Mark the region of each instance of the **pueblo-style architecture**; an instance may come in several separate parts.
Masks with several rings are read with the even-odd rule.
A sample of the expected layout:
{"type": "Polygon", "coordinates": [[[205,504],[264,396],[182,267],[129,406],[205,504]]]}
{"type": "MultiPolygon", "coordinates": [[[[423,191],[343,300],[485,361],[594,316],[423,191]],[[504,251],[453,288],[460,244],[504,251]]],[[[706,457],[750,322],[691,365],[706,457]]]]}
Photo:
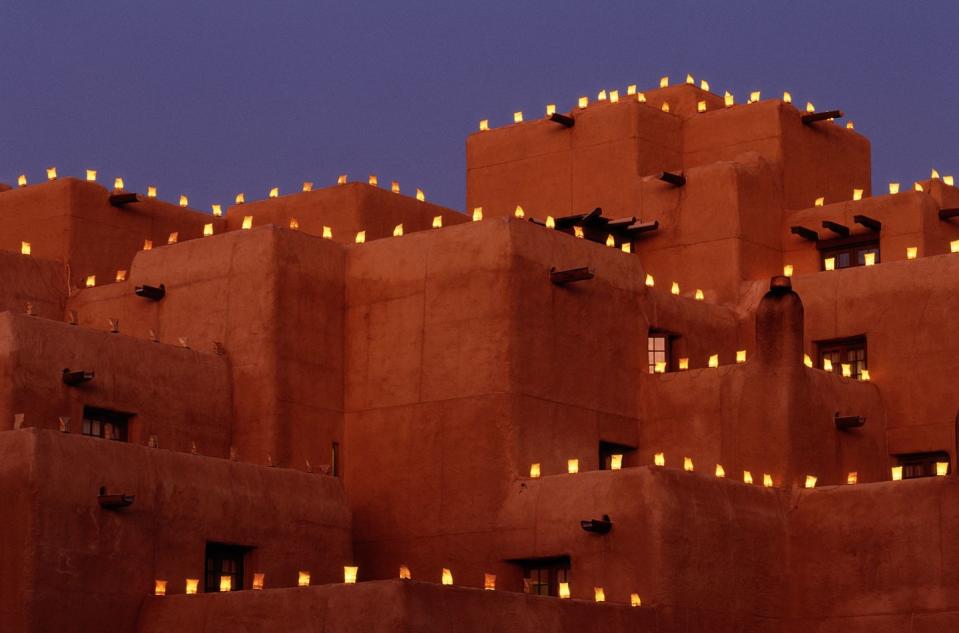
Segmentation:
{"type": "Polygon", "coordinates": [[[689,84],[600,94],[572,110],[493,129],[485,120],[467,142],[467,214],[439,207],[391,186],[351,182],[239,203],[212,215],[141,193],[84,179],[21,177],[0,192],[0,632],[522,631],[691,633],[934,632],[959,630],[959,482],[956,478],[959,359],[959,193],[947,175],[872,192],[869,142],[834,112],[754,96],[744,104],[689,84]]]}

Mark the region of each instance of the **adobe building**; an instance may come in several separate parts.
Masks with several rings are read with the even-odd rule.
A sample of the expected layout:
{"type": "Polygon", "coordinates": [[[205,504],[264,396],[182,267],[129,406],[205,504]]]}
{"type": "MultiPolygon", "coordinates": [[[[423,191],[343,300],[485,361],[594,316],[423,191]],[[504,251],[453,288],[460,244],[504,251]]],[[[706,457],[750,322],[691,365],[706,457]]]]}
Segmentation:
{"type": "Polygon", "coordinates": [[[467,140],[467,214],[389,188],[352,182],[234,205],[222,217],[163,202],[157,197],[65,177],[0,186],[0,632],[325,631],[582,631],[671,633],[934,632],[959,630],[959,482],[956,478],[959,353],[959,192],[947,176],[872,192],[869,141],[830,112],[757,96],[746,104],[687,84],[605,94],[568,112],[493,129],[486,123],[467,140]]]}

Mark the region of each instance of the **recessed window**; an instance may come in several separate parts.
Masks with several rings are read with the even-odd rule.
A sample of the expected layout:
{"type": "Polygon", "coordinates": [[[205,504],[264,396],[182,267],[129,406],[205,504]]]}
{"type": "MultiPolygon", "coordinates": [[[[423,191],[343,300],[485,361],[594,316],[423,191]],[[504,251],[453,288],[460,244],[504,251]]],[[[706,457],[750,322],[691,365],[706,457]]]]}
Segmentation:
{"type": "Polygon", "coordinates": [[[127,441],[129,421],[133,416],[130,414],[106,409],[84,406],[81,429],[81,433],[88,436],[121,441],[127,441]]]}
{"type": "Polygon", "coordinates": [[[842,238],[820,242],[818,247],[820,251],[821,265],[822,270],[829,270],[827,259],[832,261],[832,268],[837,269],[866,265],[866,255],[871,253],[874,257],[874,264],[880,263],[880,247],[878,239],[870,238],[864,239],[859,236],[854,236],[850,238],[842,238]]]}
{"type": "Polygon", "coordinates": [[[656,373],[657,363],[665,364],[660,366],[665,368],[665,371],[670,371],[672,367],[671,353],[673,335],[664,331],[656,330],[650,330],[648,334],[648,373],[656,373]]]}
{"type": "Polygon", "coordinates": [[[233,591],[244,589],[244,557],[251,548],[247,547],[213,542],[208,542],[206,546],[206,557],[204,592],[220,592],[221,576],[230,576],[233,591]]]}
{"type": "Polygon", "coordinates": [[[898,464],[903,467],[903,479],[907,479],[937,476],[937,463],[950,463],[950,457],[948,453],[943,451],[936,452],[932,452],[905,454],[897,455],[898,464]]]}
{"type": "Polygon", "coordinates": [[[851,373],[850,377],[860,379],[862,375],[862,370],[867,368],[867,348],[865,335],[839,339],[816,342],[819,359],[818,368],[824,368],[826,359],[830,361],[833,373],[842,375],[842,365],[846,364],[850,366],[851,373]]]}
{"type": "Polygon", "coordinates": [[[559,595],[559,583],[569,582],[570,559],[568,555],[556,557],[531,559],[514,561],[523,567],[524,573],[524,592],[530,594],[555,597],[559,595]]]}
{"type": "Polygon", "coordinates": [[[635,451],[635,447],[627,445],[602,441],[599,444],[599,466],[601,470],[611,470],[613,455],[622,455],[623,462],[620,467],[625,467],[635,451]]]}

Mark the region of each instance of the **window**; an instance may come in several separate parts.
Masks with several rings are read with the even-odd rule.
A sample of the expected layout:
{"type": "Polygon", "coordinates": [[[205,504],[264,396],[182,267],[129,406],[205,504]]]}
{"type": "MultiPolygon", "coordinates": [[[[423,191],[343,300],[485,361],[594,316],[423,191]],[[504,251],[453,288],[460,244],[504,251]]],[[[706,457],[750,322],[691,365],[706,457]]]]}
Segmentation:
{"type": "Polygon", "coordinates": [[[623,455],[623,466],[632,453],[636,450],[635,447],[616,443],[600,441],[599,446],[599,466],[601,470],[607,470],[611,469],[612,456],[615,454],[623,455]]]}
{"type": "Polygon", "coordinates": [[[650,330],[648,336],[648,371],[650,374],[655,373],[656,363],[666,363],[666,371],[670,370],[671,366],[670,352],[671,345],[670,334],[663,332],[654,330],[650,330]]]}
{"type": "Polygon", "coordinates": [[[128,441],[128,424],[132,415],[125,413],[104,409],[84,406],[81,433],[88,436],[123,441],[128,441]]]}
{"type": "Polygon", "coordinates": [[[339,442],[333,442],[331,447],[331,451],[330,474],[335,477],[338,477],[340,473],[339,460],[339,442]]]}
{"type": "Polygon", "coordinates": [[[834,268],[838,269],[865,265],[866,253],[872,253],[875,257],[875,264],[880,263],[880,252],[879,241],[869,234],[862,236],[858,235],[847,238],[840,238],[836,240],[821,241],[817,245],[820,251],[822,270],[826,270],[826,259],[832,259],[834,263],[834,268]]]}
{"type": "Polygon", "coordinates": [[[833,373],[842,374],[842,364],[849,364],[851,368],[851,378],[861,379],[862,370],[867,369],[866,336],[858,336],[848,338],[817,342],[819,360],[818,368],[823,368],[827,359],[831,362],[833,373]]]}
{"type": "Polygon", "coordinates": [[[557,557],[543,558],[515,561],[524,568],[524,592],[537,595],[555,597],[559,595],[559,582],[569,582],[570,559],[568,555],[557,557]]]}
{"type": "Polygon", "coordinates": [[[221,576],[231,576],[232,582],[232,590],[240,590],[244,588],[243,582],[244,558],[246,554],[251,548],[247,547],[212,542],[208,542],[206,546],[206,558],[204,592],[218,592],[220,588],[220,582],[221,576]]]}
{"type": "Polygon", "coordinates": [[[903,479],[907,479],[936,476],[936,463],[941,462],[951,463],[949,454],[943,451],[935,452],[918,453],[897,455],[898,464],[903,467],[903,479]]]}

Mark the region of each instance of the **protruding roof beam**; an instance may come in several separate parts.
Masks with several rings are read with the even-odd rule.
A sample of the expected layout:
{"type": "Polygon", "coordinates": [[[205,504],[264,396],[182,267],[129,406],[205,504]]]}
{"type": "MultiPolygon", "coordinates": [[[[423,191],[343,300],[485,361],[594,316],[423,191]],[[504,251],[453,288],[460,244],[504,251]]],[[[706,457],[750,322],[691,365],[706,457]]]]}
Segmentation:
{"type": "Polygon", "coordinates": [[[554,267],[550,269],[550,281],[554,284],[561,286],[570,283],[581,281],[591,280],[595,275],[594,271],[588,267],[582,267],[562,270],[558,270],[554,267]]]}
{"type": "Polygon", "coordinates": [[[939,210],[938,214],[940,220],[948,220],[955,217],[959,217],[959,208],[947,208],[939,210]]]}
{"type": "Polygon", "coordinates": [[[548,120],[561,125],[567,128],[572,128],[575,124],[575,119],[569,116],[554,112],[547,116],[548,120]]]}
{"type": "Polygon", "coordinates": [[[109,195],[109,203],[113,206],[120,208],[127,204],[139,202],[139,198],[137,194],[132,192],[127,192],[115,191],[109,195]]]}
{"type": "Polygon", "coordinates": [[[845,226],[832,221],[825,220],[821,222],[823,227],[824,228],[842,237],[849,237],[850,232],[849,228],[845,226]]]}
{"type": "Polygon", "coordinates": [[[790,230],[792,234],[798,235],[804,239],[815,242],[818,241],[819,237],[818,233],[811,229],[801,226],[792,226],[790,230]]]}
{"type": "Polygon", "coordinates": [[[864,426],[865,422],[865,417],[856,415],[850,416],[840,416],[837,412],[834,416],[834,421],[835,425],[838,430],[847,430],[864,426]]]}
{"type": "Polygon", "coordinates": [[[686,178],[682,174],[665,171],[663,171],[659,174],[658,178],[663,181],[678,187],[684,186],[686,183],[686,178]]]}
{"type": "Polygon", "coordinates": [[[882,228],[882,222],[864,215],[854,215],[853,220],[856,223],[872,231],[879,232],[882,228]]]}
{"type": "Polygon", "coordinates": [[[829,111],[806,113],[802,115],[802,123],[807,125],[815,122],[834,119],[843,117],[843,113],[839,110],[829,110],[829,111]]]}
{"type": "Polygon", "coordinates": [[[63,370],[62,375],[63,383],[69,386],[76,386],[94,379],[95,375],[94,371],[86,371],[82,370],[74,371],[70,371],[68,368],[63,370]]]}
{"type": "Polygon", "coordinates": [[[135,289],[135,293],[137,296],[149,299],[153,301],[158,301],[164,298],[165,294],[165,285],[161,283],[159,287],[146,285],[136,286],[135,289]]]}

